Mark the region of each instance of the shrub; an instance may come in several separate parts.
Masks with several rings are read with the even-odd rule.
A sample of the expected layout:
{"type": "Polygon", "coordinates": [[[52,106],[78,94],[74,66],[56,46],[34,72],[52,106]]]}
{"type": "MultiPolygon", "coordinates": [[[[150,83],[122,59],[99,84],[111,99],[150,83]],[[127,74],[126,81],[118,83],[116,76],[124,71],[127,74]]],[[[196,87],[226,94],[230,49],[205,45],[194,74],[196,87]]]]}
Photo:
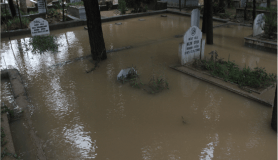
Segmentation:
{"type": "Polygon", "coordinates": [[[269,36],[273,35],[274,32],[277,32],[277,12],[276,8],[271,8],[267,10],[270,12],[270,13],[265,16],[264,14],[265,24],[262,28],[264,31],[266,36],[271,37],[269,36]]]}
{"type": "Polygon", "coordinates": [[[125,14],[126,12],[126,4],[125,0],[119,0],[118,8],[121,12],[121,14],[125,14]]]}
{"type": "MultiPolygon", "coordinates": [[[[16,17],[12,19],[7,21],[6,26],[7,24],[7,28],[17,29],[21,28],[20,20],[19,17],[16,17]]],[[[27,28],[29,26],[30,20],[29,18],[25,17],[21,17],[22,26],[23,28],[27,28]]]]}

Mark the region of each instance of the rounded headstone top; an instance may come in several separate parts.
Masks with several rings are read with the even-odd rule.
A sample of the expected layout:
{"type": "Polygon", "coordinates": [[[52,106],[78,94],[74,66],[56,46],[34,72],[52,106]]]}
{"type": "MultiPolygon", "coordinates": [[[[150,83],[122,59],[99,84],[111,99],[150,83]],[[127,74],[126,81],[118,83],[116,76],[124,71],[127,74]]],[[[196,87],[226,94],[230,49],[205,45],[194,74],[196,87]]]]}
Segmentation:
{"type": "Polygon", "coordinates": [[[122,23],[120,22],[114,24],[118,25],[122,25],[122,23]]]}
{"type": "Polygon", "coordinates": [[[167,17],[167,15],[161,15],[161,17],[167,17]]]}

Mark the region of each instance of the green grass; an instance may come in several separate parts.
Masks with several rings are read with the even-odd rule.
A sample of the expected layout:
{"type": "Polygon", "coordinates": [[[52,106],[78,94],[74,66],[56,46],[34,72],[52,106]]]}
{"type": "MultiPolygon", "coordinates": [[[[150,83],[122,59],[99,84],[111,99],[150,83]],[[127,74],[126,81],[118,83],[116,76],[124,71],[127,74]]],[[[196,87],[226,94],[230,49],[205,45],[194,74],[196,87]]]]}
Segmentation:
{"type": "Polygon", "coordinates": [[[33,48],[32,52],[38,53],[36,52],[42,53],[47,51],[58,52],[58,48],[59,44],[57,42],[57,38],[53,36],[49,35],[45,36],[45,35],[41,36],[35,36],[31,38],[30,37],[29,46],[30,44],[33,48]]]}
{"type": "Polygon", "coordinates": [[[67,6],[84,6],[84,5],[83,1],[80,2],[68,3],[67,6]]]}
{"type": "Polygon", "coordinates": [[[235,63],[228,60],[229,61],[223,61],[222,59],[218,59],[214,62],[212,59],[208,60],[202,60],[196,59],[193,63],[194,67],[199,69],[209,71],[211,75],[222,78],[223,80],[238,84],[241,87],[247,86],[256,89],[265,88],[271,85],[276,81],[277,75],[272,73],[273,74],[267,74],[265,68],[261,68],[257,67],[253,69],[249,69],[251,68],[245,66],[242,70],[235,63]]]}
{"type": "MultiPolygon", "coordinates": [[[[19,17],[15,17],[15,18],[8,20],[6,23],[7,28],[11,28],[11,27],[15,29],[20,28],[21,28],[20,20],[19,17]]],[[[27,28],[30,22],[30,19],[26,17],[21,17],[22,26],[23,28],[27,28]]]]}

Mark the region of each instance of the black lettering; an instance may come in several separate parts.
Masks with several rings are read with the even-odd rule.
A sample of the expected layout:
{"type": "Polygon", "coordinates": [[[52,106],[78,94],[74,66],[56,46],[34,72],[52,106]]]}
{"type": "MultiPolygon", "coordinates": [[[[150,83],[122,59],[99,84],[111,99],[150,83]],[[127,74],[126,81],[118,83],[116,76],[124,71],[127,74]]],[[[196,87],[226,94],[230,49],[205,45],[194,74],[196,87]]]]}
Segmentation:
{"type": "Polygon", "coordinates": [[[194,44],[198,44],[199,43],[198,39],[197,41],[194,41],[194,44]]]}
{"type": "Polygon", "coordinates": [[[199,46],[200,45],[195,45],[194,48],[198,48],[199,46]]]}

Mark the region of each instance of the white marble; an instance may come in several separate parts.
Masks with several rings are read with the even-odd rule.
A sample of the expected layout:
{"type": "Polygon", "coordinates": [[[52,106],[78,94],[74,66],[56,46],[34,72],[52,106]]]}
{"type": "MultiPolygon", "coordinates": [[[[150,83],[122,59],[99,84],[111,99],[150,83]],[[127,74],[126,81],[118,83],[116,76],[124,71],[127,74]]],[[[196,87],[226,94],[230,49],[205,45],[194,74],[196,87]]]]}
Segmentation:
{"type": "Polygon", "coordinates": [[[197,26],[199,29],[200,19],[200,10],[198,9],[194,9],[193,11],[192,9],[191,16],[191,28],[193,26],[197,26]]]}
{"type": "Polygon", "coordinates": [[[262,33],[263,33],[263,31],[262,27],[264,26],[265,22],[264,17],[263,19],[264,14],[262,13],[263,14],[258,14],[255,19],[253,25],[253,36],[256,36],[262,33]]]}
{"type": "Polygon", "coordinates": [[[31,35],[34,36],[42,35],[46,35],[50,34],[49,25],[48,21],[45,20],[41,18],[37,18],[35,19],[30,23],[31,35]]]}
{"type": "Polygon", "coordinates": [[[183,38],[183,43],[180,43],[179,46],[179,59],[181,63],[181,65],[183,65],[194,60],[196,58],[200,59],[201,49],[201,43],[202,33],[200,29],[196,26],[193,26],[188,29],[183,38]]]}
{"type": "Polygon", "coordinates": [[[122,69],[117,76],[117,80],[120,80],[122,78],[126,78],[128,75],[130,70],[135,70],[135,71],[137,75],[137,71],[133,68],[128,68],[126,69],[122,69]]]}

